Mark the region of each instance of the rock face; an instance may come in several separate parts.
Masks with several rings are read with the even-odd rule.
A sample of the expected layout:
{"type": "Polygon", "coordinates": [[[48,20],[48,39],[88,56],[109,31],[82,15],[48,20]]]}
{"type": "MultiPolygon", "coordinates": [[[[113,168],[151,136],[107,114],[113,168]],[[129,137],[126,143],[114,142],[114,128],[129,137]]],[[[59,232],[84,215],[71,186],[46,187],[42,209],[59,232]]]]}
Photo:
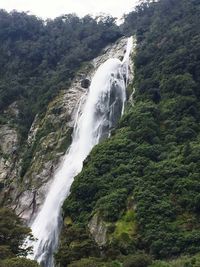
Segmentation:
{"type": "Polygon", "coordinates": [[[18,141],[18,137],[16,129],[13,128],[7,125],[3,125],[0,129],[0,141],[1,139],[0,146],[0,156],[1,154],[0,161],[0,183],[2,183],[6,185],[9,179],[9,177],[14,175],[15,173],[15,169],[16,157],[18,141]]]}
{"type": "Polygon", "coordinates": [[[9,107],[4,110],[3,114],[4,118],[3,122],[1,122],[0,127],[0,203],[4,203],[5,199],[8,204],[12,203],[11,202],[10,192],[12,191],[13,187],[12,182],[13,180],[17,181],[17,177],[19,177],[18,172],[19,171],[18,166],[18,160],[19,138],[18,133],[16,125],[12,122],[18,118],[19,111],[17,102],[13,102],[9,107]]]}
{"type": "Polygon", "coordinates": [[[104,246],[107,242],[107,228],[105,222],[101,220],[99,216],[96,214],[95,214],[90,221],[88,225],[89,230],[93,237],[94,237],[95,241],[100,247],[104,246]]]}
{"type": "MultiPolygon", "coordinates": [[[[30,129],[24,152],[19,155],[20,144],[16,127],[10,126],[9,122],[0,126],[0,156],[0,181],[3,193],[1,201],[4,201],[8,206],[12,206],[20,216],[28,222],[32,220],[43,202],[49,186],[62,158],[66,152],[71,142],[71,138],[74,124],[77,114],[77,110],[81,111],[81,105],[84,105],[84,100],[87,94],[91,79],[95,71],[103,62],[112,57],[123,58],[124,53],[126,46],[127,38],[122,38],[114,44],[107,47],[103,50],[101,55],[83,66],[77,73],[69,88],[61,90],[59,94],[49,104],[45,114],[38,114],[35,118],[33,123],[30,129]]],[[[99,244],[104,243],[106,232],[101,223],[95,217],[91,227],[96,228],[102,236],[102,240],[98,240],[99,244]]],[[[17,117],[19,112],[17,108],[17,103],[13,103],[4,113],[12,118],[17,117]]]]}
{"type": "Polygon", "coordinates": [[[0,148],[1,150],[4,155],[12,155],[16,149],[18,142],[18,138],[17,133],[15,129],[10,127],[7,125],[3,125],[0,129],[0,141],[1,139],[0,148]]]}

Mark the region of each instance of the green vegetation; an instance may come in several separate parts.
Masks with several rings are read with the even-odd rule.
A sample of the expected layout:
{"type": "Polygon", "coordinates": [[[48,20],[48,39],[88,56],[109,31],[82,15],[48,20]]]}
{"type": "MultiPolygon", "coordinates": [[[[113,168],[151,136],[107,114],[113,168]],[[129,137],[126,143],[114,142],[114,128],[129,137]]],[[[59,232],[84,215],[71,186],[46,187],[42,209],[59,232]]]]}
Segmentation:
{"type": "Polygon", "coordinates": [[[15,123],[17,123],[19,132],[23,141],[36,114],[44,111],[48,104],[57,94],[60,89],[68,88],[75,73],[81,66],[85,62],[93,58],[99,53],[101,49],[121,36],[119,29],[115,24],[115,20],[111,17],[101,17],[94,19],[88,15],[81,19],[73,14],[64,15],[53,20],[44,21],[34,16],[14,11],[8,14],[5,10],[0,10],[0,49],[1,53],[0,58],[0,111],[2,111],[15,101],[17,101],[20,110],[19,117],[15,123]]]}
{"type": "Polygon", "coordinates": [[[115,236],[118,237],[123,234],[125,233],[126,234],[129,236],[134,234],[136,230],[135,227],[135,214],[133,210],[128,210],[116,223],[116,227],[114,233],[115,236]]]}
{"type": "Polygon", "coordinates": [[[90,236],[89,237],[89,233],[84,231],[85,229],[79,225],[74,226],[70,226],[71,222],[70,220],[70,224],[65,225],[63,228],[61,238],[61,245],[58,253],[56,253],[55,258],[62,266],[68,266],[69,263],[73,261],[81,259],[83,254],[87,257],[94,257],[99,256],[99,254],[97,246],[90,236]]]}
{"type": "Polygon", "coordinates": [[[153,264],[149,266],[152,267],[196,267],[200,266],[200,255],[198,254],[196,255],[191,257],[187,256],[180,257],[179,259],[174,260],[166,262],[162,261],[157,261],[153,262],[153,264]]]}
{"type": "Polygon", "coordinates": [[[36,267],[38,266],[36,262],[28,260],[24,258],[17,258],[17,256],[25,256],[31,251],[31,247],[25,248],[22,247],[22,244],[24,244],[26,238],[32,238],[30,228],[23,226],[22,220],[11,210],[5,208],[1,208],[0,211],[0,267],[36,267]]]}
{"type": "Polygon", "coordinates": [[[106,262],[99,258],[84,258],[78,261],[75,261],[67,266],[72,267],[199,267],[200,265],[200,255],[198,254],[194,256],[190,257],[191,256],[184,256],[174,260],[168,261],[152,261],[152,260],[148,255],[142,253],[138,254],[127,256],[118,260],[106,262]]]}
{"type": "Polygon", "coordinates": [[[39,266],[35,261],[29,260],[25,258],[12,258],[10,259],[4,260],[1,262],[0,263],[1,263],[1,267],[39,267],[39,266]]]}
{"type": "MultiPolygon", "coordinates": [[[[120,267],[198,267],[200,263],[200,187],[199,183],[200,163],[200,37],[199,29],[200,21],[200,0],[161,0],[159,1],[143,1],[134,11],[127,15],[121,29],[127,35],[135,34],[137,38],[137,51],[134,57],[135,69],[135,78],[133,84],[128,87],[129,95],[135,89],[134,106],[128,106],[125,113],[111,137],[94,148],[84,163],[83,171],[76,177],[71,189],[71,193],[63,205],[64,225],[61,235],[60,246],[54,257],[60,267],[70,266],[75,267],[91,266],[120,267]],[[106,231],[106,244],[99,248],[88,230],[88,224],[95,215],[102,221],[106,231]]],[[[23,141],[36,113],[42,113],[49,103],[60,89],[68,87],[76,71],[81,69],[82,63],[94,57],[107,44],[116,40],[121,34],[113,19],[108,17],[95,20],[89,16],[80,19],[74,15],[68,15],[44,22],[37,18],[23,13],[0,11],[0,50],[0,110],[4,109],[14,101],[18,101],[20,113],[16,122],[23,141]]],[[[16,257],[27,253],[20,246],[30,230],[23,227],[20,220],[8,211],[1,210],[0,219],[1,241],[0,245],[2,266],[37,266],[25,259],[16,257]]],[[[22,177],[29,167],[37,145],[49,132],[53,125],[49,125],[48,120],[38,132],[36,138],[37,142],[27,152],[22,161],[22,177]]],[[[70,141],[68,136],[63,141],[61,148],[65,149],[70,141]]],[[[5,123],[4,113],[0,119],[0,123],[5,123]]]]}
{"type": "Polygon", "coordinates": [[[150,257],[146,255],[141,253],[142,254],[137,254],[127,257],[126,258],[123,264],[123,267],[146,267],[150,265],[151,263],[151,259],[150,257]]]}
{"type": "Polygon", "coordinates": [[[7,253],[10,255],[25,255],[29,252],[27,250],[22,248],[21,246],[28,235],[30,236],[30,229],[22,225],[22,222],[13,211],[5,208],[1,208],[0,211],[0,232],[1,230],[0,239],[0,243],[1,251],[3,252],[2,255],[6,254],[7,253]]]}
{"type": "MultiPolygon", "coordinates": [[[[64,216],[72,218],[73,225],[82,225],[87,232],[88,224],[94,214],[98,213],[105,222],[114,225],[112,231],[109,230],[107,244],[101,251],[101,256],[108,260],[117,259],[125,264],[125,256],[134,259],[134,251],[143,251],[155,259],[168,259],[185,254],[194,254],[200,251],[200,224],[199,209],[200,189],[199,184],[200,162],[200,123],[200,102],[200,35],[199,31],[200,17],[200,2],[195,0],[161,0],[157,1],[145,1],[133,12],[128,15],[122,28],[128,34],[136,34],[138,43],[137,52],[134,59],[135,65],[135,79],[131,88],[135,88],[134,106],[128,108],[111,138],[95,147],[90,155],[85,161],[83,171],[76,177],[71,189],[71,193],[63,206],[64,216]],[[127,224],[125,219],[128,211],[134,215],[127,224]],[[132,208],[129,204],[131,198],[133,203],[132,208]],[[124,244],[130,244],[125,249],[124,244]],[[118,234],[123,230],[124,234],[118,234]]],[[[161,263],[157,262],[152,266],[168,266],[166,262],[161,263]]],[[[176,266],[196,266],[186,261],[185,265],[176,266]]],[[[82,257],[88,258],[83,252],[82,257]]],[[[66,266],[63,262],[60,266],[66,266]]]]}
{"type": "MultiPolygon", "coordinates": [[[[63,96],[62,91],[68,89],[73,79],[75,74],[82,70],[84,66],[88,69],[92,67],[87,62],[94,58],[107,45],[117,40],[121,35],[119,28],[115,23],[115,19],[111,17],[102,16],[95,19],[88,15],[83,18],[79,18],[74,14],[63,15],[53,20],[44,21],[36,17],[22,12],[13,11],[9,13],[0,9],[0,107],[0,126],[5,124],[17,130],[19,140],[15,157],[15,163],[20,161],[21,169],[19,173],[18,186],[24,190],[24,187],[32,187],[30,180],[25,186],[23,183],[25,174],[29,171],[32,164],[32,160],[37,152],[42,150],[45,156],[53,157],[58,152],[65,152],[71,141],[71,130],[62,129],[60,132],[56,142],[62,139],[62,143],[59,143],[59,147],[52,146],[51,148],[47,147],[49,151],[45,151],[41,148],[42,138],[46,138],[49,133],[57,130],[61,125],[60,121],[54,125],[44,118],[45,122],[40,124],[35,141],[31,145],[27,145],[27,135],[29,131],[36,114],[42,119],[48,109],[53,108],[49,104],[53,105],[59,98],[63,96]],[[9,112],[9,106],[14,103],[17,108],[17,115],[13,116],[12,112],[9,112]]],[[[51,110],[55,116],[59,114],[59,110],[51,110]]],[[[7,184],[12,183],[11,179],[7,179],[7,184]]],[[[6,154],[2,156],[6,159],[6,154]]]]}

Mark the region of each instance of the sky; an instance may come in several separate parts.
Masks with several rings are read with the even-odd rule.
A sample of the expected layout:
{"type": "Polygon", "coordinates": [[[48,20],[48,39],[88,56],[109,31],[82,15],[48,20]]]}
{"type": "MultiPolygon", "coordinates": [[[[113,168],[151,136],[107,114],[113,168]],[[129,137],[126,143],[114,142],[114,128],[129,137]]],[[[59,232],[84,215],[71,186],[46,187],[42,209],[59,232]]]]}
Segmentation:
{"type": "Polygon", "coordinates": [[[96,15],[102,13],[111,14],[112,16],[120,18],[125,13],[129,13],[134,7],[139,0],[0,0],[0,9],[6,9],[8,12],[14,9],[18,11],[28,11],[32,14],[36,15],[44,19],[49,18],[54,18],[61,15],[71,13],[75,13],[81,17],[87,14],[96,15]]]}

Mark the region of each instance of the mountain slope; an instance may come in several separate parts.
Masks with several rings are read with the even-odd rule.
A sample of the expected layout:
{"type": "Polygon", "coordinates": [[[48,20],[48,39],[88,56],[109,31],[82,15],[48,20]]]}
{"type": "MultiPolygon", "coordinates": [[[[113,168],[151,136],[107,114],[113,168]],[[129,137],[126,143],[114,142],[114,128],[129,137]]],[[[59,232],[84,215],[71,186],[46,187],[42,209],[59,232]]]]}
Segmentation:
{"type": "MultiPolygon", "coordinates": [[[[69,197],[63,205],[64,223],[60,238],[60,247],[55,256],[59,266],[81,267],[85,266],[162,267],[199,266],[200,256],[200,189],[199,184],[200,162],[200,103],[200,36],[199,32],[200,18],[200,0],[162,0],[158,1],[143,1],[133,12],[126,16],[125,21],[121,28],[123,34],[137,36],[137,50],[133,58],[135,69],[134,83],[128,87],[128,93],[131,97],[123,117],[109,139],[96,146],[85,161],[83,170],[76,178],[69,197]]],[[[28,170],[36,165],[40,158],[35,161],[34,156],[39,155],[42,159],[43,148],[46,155],[54,158],[54,146],[63,153],[70,143],[70,129],[65,128],[62,134],[54,126],[57,117],[60,125],[65,122],[66,117],[59,118],[60,106],[64,88],[66,92],[72,79],[82,63],[94,57],[106,44],[115,40],[121,35],[112,18],[98,21],[88,17],[82,19],[69,15],[45,23],[35,17],[15,12],[10,14],[0,11],[1,64],[0,71],[1,135],[0,165],[10,166],[9,172],[0,184],[4,194],[2,205],[11,205],[10,193],[13,189],[13,176],[20,193],[26,188],[32,193],[35,201],[36,193],[32,188],[40,180],[40,176],[31,184],[28,170]],[[37,138],[27,140],[27,134],[35,117],[34,129],[39,129],[37,138]],[[45,138],[53,131],[53,140],[58,134],[63,142],[51,145],[52,139],[45,138]],[[15,166],[20,166],[21,172],[15,172],[15,166]],[[32,145],[23,145],[33,139],[32,145]]],[[[13,257],[8,249],[0,243],[1,259],[13,257]]],[[[21,258],[13,260],[5,260],[3,264],[7,267],[21,264],[21,258]]],[[[44,168],[47,178],[52,176],[51,163],[44,168]]],[[[10,226],[5,222],[7,218],[2,217],[2,226],[10,226]]],[[[28,260],[23,266],[29,265],[28,260]]]]}
{"type": "Polygon", "coordinates": [[[155,258],[171,258],[185,253],[190,254],[199,252],[200,234],[199,199],[200,195],[199,180],[199,152],[200,126],[199,121],[200,115],[199,94],[200,82],[200,36],[199,32],[200,14],[200,2],[195,0],[185,1],[163,0],[158,2],[149,3],[148,1],[139,6],[135,11],[127,16],[124,27],[127,33],[136,33],[138,44],[137,52],[134,59],[135,67],[135,80],[132,86],[135,90],[133,106],[128,106],[125,114],[110,139],[95,147],[86,161],[82,173],[76,178],[71,190],[71,194],[65,202],[63,209],[66,223],[61,239],[61,245],[57,255],[57,259],[61,266],[66,266],[66,260],[71,261],[84,257],[104,255],[107,259],[117,258],[143,250],[155,258]],[[99,228],[103,228],[106,233],[105,239],[99,250],[88,242],[90,234],[95,238],[99,228]],[[85,233],[85,238],[78,241],[77,232],[85,233]],[[69,253],[64,256],[65,250],[69,253]]]}
{"type": "Polygon", "coordinates": [[[104,56],[97,58],[101,53],[107,53],[101,50],[106,47],[108,53],[111,49],[107,44],[113,44],[121,35],[119,28],[112,17],[101,17],[94,19],[88,15],[81,19],[74,15],[66,15],[52,20],[44,21],[34,16],[14,11],[10,13],[0,10],[0,123],[0,210],[1,214],[0,229],[0,266],[9,266],[39,266],[34,262],[20,258],[11,259],[17,256],[26,255],[27,250],[21,253],[21,246],[31,230],[23,225],[22,217],[27,223],[37,210],[44,198],[49,183],[60,160],[70,144],[76,106],[81,95],[86,93],[88,85],[84,84],[85,78],[89,76],[101,62],[95,62],[89,61],[95,58],[100,61],[104,56]],[[3,207],[12,208],[19,218],[10,210],[3,207]],[[13,252],[12,246],[16,246],[13,252]]]}
{"type": "Polygon", "coordinates": [[[80,19],[75,15],[67,15],[59,17],[54,20],[43,21],[36,17],[14,11],[10,13],[0,9],[0,62],[0,140],[0,187],[1,191],[0,204],[14,207],[21,216],[29,218],[31,213],[37,208],[37,190],[42,184],[47,183],[53,174],[53,170],[59,159],[65,152],[71,140],[72,122],[71,114],[80,95],[86,90],[78,85],[78,90],[69,90],[71,85],[75,87],[74,77],[79,76],[79,80],[84,79],[93,67],[88,61],[97,56],[104,47],[118,39],[121,35],[119,29],[115,24],[114,19],[110,17],[102,17],[94,20],[90,15],[80,19]],[[22,215],[24,207],[19,208],[19,197],[23,198],[30,210],[26,216],[22,215]],[[24,196],[22,193],[28,190],[24,196]]]}

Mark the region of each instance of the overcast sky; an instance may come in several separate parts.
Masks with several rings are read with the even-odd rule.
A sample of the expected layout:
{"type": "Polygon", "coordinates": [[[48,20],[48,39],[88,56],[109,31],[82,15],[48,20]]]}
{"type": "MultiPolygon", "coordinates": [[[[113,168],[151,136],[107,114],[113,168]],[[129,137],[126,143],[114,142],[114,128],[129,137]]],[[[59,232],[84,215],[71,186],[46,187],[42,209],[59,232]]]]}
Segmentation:
{"type": "Polygon", "coordinates": [[[113,15],[111,16],[121,17],[123,14],[131,11],[138,1],[139,0],[0,0],[0,8],[9,11],[15,9],[19,11],[30,11],[31,14],[34,14],[45,19],[48,18],[54,18],[60,15],[70,13],[75,13],[81,16],[85,16],[83,15],[90,14],[95,15],[101,12],[113,15]]]}

